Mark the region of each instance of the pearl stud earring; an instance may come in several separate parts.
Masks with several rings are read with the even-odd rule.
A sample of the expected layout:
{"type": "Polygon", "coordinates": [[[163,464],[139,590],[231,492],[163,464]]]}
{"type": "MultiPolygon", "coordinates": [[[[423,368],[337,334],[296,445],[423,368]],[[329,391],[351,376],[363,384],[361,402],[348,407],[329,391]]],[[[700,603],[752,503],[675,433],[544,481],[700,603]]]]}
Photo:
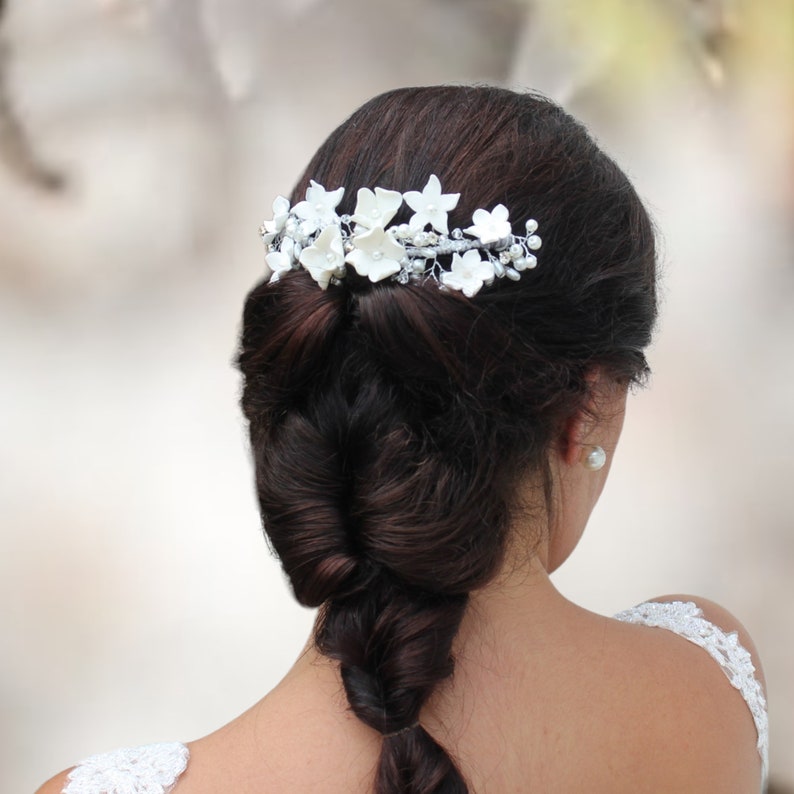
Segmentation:
{"type": "Polygon", "coordinates": [[[600,446],[594,445],[585,447],[582,454],[581,461],[585,468],[591,471],[595,471],[599,470],[605,465],[607,457],[605,450],[600,446]]]}

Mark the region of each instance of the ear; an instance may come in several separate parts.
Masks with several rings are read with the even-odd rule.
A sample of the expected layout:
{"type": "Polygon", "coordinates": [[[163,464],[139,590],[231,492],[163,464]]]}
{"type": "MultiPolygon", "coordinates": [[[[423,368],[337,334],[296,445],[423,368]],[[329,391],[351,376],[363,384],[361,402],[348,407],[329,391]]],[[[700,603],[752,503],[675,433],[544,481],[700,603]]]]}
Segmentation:
{"type": "Polygon", "coordinates": [[[569,466],[574,466],[580,463],[584,447],[591,444],[604,443],[599,427],[603,423],[609,424],[611,417],[624,411],[627,392],[626,388],[618,385],[613,379],[605,375],[599,367],[589,372],[586,377],[588,396],[584,405],[566,421],[563,427],[558,446],[559,452],[564,463],[569,466]]]}
{"type": "Polygon", "coordinates": [[[560,454],[564,463],[569,466],[574,466],[579,463],[585,442],[591,431],[594,424],[593,418],[583,410],[579,410],[566,421],[561,434],[559,446],[560,454]]]}

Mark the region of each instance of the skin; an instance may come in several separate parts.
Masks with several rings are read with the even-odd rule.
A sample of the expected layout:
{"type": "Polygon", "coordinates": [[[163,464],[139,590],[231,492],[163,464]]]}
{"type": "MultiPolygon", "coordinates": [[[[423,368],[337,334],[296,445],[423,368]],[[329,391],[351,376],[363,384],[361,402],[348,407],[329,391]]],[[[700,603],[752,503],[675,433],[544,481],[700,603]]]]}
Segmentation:
{"type": "MultiPolygon", "coordinates": [[[[623,623],[588,612],[558,593],[548,576],[572,553],[605,484],[623,424],[627,390],[596,372],[592,380],[593,410],[571,418],[548,458],[554,481],[554,506],[540,543],[532,542],[538,528],[517,524],[503,570],[487,587],[473,594],[454,646],[456,666],[453,678],[439,686],[422,712],[422,724],[458,761],[472,792],[615,792],[758,792],[761,774],[754,723],[743,699],[707,654],[671,632],[623,623]],[[581,465],[582,454],[595,443],[607,450],[607,465],[595,473],[581,465]]],[[[348,709],[335,664],[319,655],[310,643],[280,684],[247,712],[213,734],[190,744],[191,761],[174,794],[263,794],[293,794],[298,791],[346,794],[370,792],[380,746],[380,736],[357,720],[348,709]]],[[[727,631],[735,630],[761,670],[751,639],[732,615],[713,603],[688,596],[664,596],[656,600],[696,600],[707,618],[727,631]]],[[[64,772],[40,788],[38,794],[60,794],[66,780],[64,772]]]]}

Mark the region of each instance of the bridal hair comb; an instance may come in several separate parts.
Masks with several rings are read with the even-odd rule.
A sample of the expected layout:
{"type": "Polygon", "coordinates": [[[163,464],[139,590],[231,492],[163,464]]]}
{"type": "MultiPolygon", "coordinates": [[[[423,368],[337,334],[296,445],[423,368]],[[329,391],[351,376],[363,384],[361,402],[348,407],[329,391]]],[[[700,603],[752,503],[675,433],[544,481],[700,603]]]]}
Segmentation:
{"type": "Polygon", "coordinates": [[[432,174],[423,190],[403,193],[379,188],[359,188],[354,214],[338,216],[335,210],[344,195],[344,187],[329,191],[312,179],[304,200],[291,207],[287,199],[279,195],[273,203],[273,219],[265,222],[260,231],[266,250],[267,275],[271,284],[291,270],[305,269],[322,289],[342,281],[348,264],[360,275],[376,282],[389,278],[401,284],[433,278],[442,289],[457,290],[470,298],[496,278],[520,279],[521,272],[538,265],[534,252],[541,247],[537,221],[530,219],[525,222],[526,236],[514,236],[506,207],[500,203],[492,210],[477,209],[472,216],[473,224],[465,229],[448,229],[447,213],[456,207],[460,194],[444,194],[438,178],[432,174]],[[404,202],[414,213],[408,223],[387,226],[404,202]],[[451,256],[450,264],[446,268],[439,257],[451,256]]]}

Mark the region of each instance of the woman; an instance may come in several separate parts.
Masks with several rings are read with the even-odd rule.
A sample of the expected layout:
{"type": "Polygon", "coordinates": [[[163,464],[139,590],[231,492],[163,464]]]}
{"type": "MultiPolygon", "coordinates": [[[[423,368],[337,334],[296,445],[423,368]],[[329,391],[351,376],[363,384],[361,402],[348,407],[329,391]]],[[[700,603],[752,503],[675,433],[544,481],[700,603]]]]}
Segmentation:
{"type": "Polygon", "coordinates": [[[290,672],[262,701],[221,730],[189,745],[160,745],[96,757],[48,782],[40,791],[79,794],[120,791],[134,779],[140,791],[214,792],[481,792],[758,791],[765,773],[766,711],[753,644],[731,614],[704,600],[666,596],[608,619],[567,602],[548,579],[576,545],[605,482],[620,434],[628,389],[648,373],[644,354],[656,315],[654,238],[651,222],[626,177],[572,118],[546,99],[492,88],[437,87],[395,90],[370,101],[328,137],[288,200],[279,198],[262,232],[268,251],[266,277],[247,298],[239,359],[264,527],[301,604],[321,608],[312,639],[290,672]]]}

